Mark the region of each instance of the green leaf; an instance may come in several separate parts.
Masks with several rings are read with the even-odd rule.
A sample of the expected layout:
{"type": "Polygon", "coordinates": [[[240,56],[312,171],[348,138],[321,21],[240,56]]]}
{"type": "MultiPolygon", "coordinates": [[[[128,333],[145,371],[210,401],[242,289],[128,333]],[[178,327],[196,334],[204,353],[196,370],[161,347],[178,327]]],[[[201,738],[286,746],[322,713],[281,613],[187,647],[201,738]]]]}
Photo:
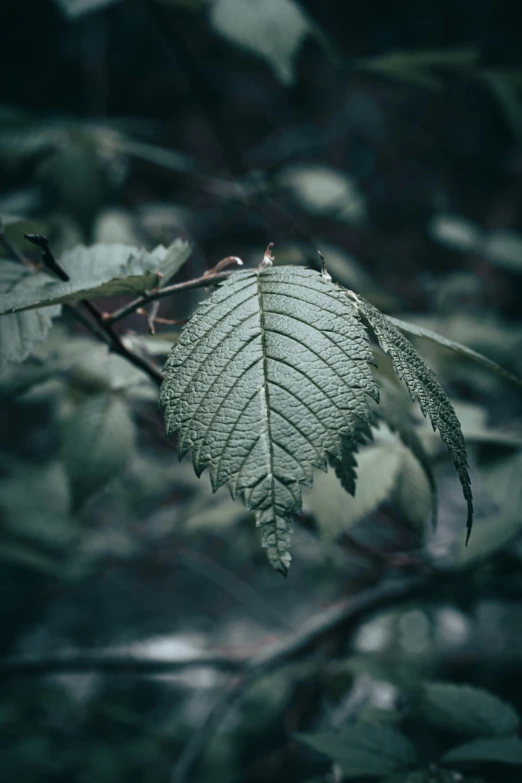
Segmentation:
{"type": "Polygon", "coordinates": [[[159,286],[163,287],[178,273],[190,256],[192,251],[192,247],[190,243],[178,238],[167,248],[166,254],[161,263],[161,272],[163,276],[160,281],[159,286]]]}
{"type": "Polygon", "coordinates": [[[245,2],[245,0],[212,0],[210,19],[217,33],[227,40],[264,59],[281,82],[289,86],[295,79],[294,64],[298,51],[305,37],[310,31],[309,21],[297,3],[292,0],[258,0],[254,2],[245,2]]]}
{"type": "Polygon", "coordinates": [[[435,89],[441,89],[444,85],[444,81],[437,75],[436,70],[462,70],[473,68],[477,63],[479,56],[479,52],[476,48],[464,47],[460,48],[437,50],[426,50],[406,52],[396,52],[377,57],[368,58],[357,61],[357,66],[360,70],[373,72],[395,80],[435,89]]]}
{"type": "Polygon", "coordinates": [[[413,766],[416,760],[415,749],[409,740],[401,733],[385,725],[368,723],[346,727],[337,732],[328,732],[313,735],[297,734],[297,739],[317,751],[326,755],[334,761],[340,764],[346,778],[366,777],[381,777],[413,766]]]}
{"type": "Polygon", "coordinates": [[[483,763],[488,762],[498,762],[513,765],[522,766],[522,741],[517,737],[504,737],[506,738],[485,739],[473,741],[457,747],[446,753],[442,758],[443,763],[450,764],[469,762],[483,763]]]}
{"type": "Polygon", "coordinates": [[[522,386],[522,380],[499,365],[476,351],[462,344],[444,337],[428,329],[388,316],[388,320],[402,331],[413,335],[419,337],[427,339],[465,356],[482,365],[505,379],[522,386]]]}
{"type": "Polygon", "coordinates": [[[65,15],[71,19],[74,20],[85,14],[101,9],[113,4],[120,0],[55,0],[65,15]]]}
{"type": "Polygon", "coordinates": [[[341,436],[367,431],[370,418],[368,395],[378,398],[378,391],[368,364],[374,360],[356,310],[342,291],[316,272],[300,268],[281,267],[234,273],[198,310],[182,332],[166,363],[166,376],[160,394],[168,436],[177,431],[180,456],[192,449],[194,466],[198,475],[209,465],[213,490],[228,482],[233,497],[240,495],[248,508],[257,512],[269,561],[284,574],[289,564],[290,517],[301,511],[301,484],[311,485],[314,466],[326,469],[326,452],[339,455],[341,436]]]}
{"type": "Polygon", "coordinates": [[[435,375],[392,321],[361,297],[353,295],[360,312],[371,328],[382,350],[390,356],[397,376],[404,382],[413,400],[417,399],[424,416],[430,418],[434,430],[438,429],[442,440],[452,456],[468,507],[467,523],[468,539],[471,531],[473,516],[473,502],[467,460],[466,447],[459,422],[451,403],[435,375]]]}
{"type": "Polygon", "coordinates": [[[450,731],[459,732],[473,736],[500,736],[514,732],[519,727],[519,718],[511,706],[485,690],[469,686],[444,683],[431,683],[424,686],[421,704],[421,709],[424,716],[432,725],[450,731]]]}
{"type": "Polygon", "coordinates": [[[76,407],[72,418],[65,426],[61,454],[71,483],[75,507],[81,505],[93,493],[103,488],[108,481],[123,471],[134,450],[135,438],[135,428],[129,413],[128,406],[117,397],[109,394],[98,394],[76,407]]]}
{"type": "MultiPolygon", "coordinates": [[[[29,312],[16,313],[0,319],[0,368],[6,363],[21,363],[30,355],[35,344],[46,340],[53,319],[60,315],[61,306],[56,306],[43,310],[36,310],[29,312]]],[[[17,291],[25,286],[31,286],[34,275],[23,265],[1,259],[0,264],[0,294],[6,298],[17,295],[17,291]]]]}
{"type": "Polygon", "coordinates": [[[361,450],[357,460],[357,490],[347,495],[347,486],[355,487],[355,480],[352,476],[351,458],[349,462],[348,485],[346,479],[346,471],[341,460],[331,460],[335,470],[323,475],[317,475],[314,480],[314,486],[310,494],[307,506],[317,521],[320,530],[324,537],[332,539],[347,531],[350,526],[355,524],[380,506],[392,493],[397,483],[402,464],[402,451],[393,437],[388,437],[361,450]]]}
{"type": "MultiPolygon", "coordinates": [[[[60,265],[69,275],[71,280],[67,282],[58,281],[46,273],[39,273],[31,276],[29,285],[28,278],[4,299],[0,308],[0,315],[61,303],[73,302],[87,298],[111,296],[118,294],[141,294],[159,285],[164,268],[167,274],[171,274],[174,253],[160,245],[150,253],[144,250],[121,244],[115,243],[106,245],[100,244],[89,247],[79,246],[63,255],[59,260],[60,265]]],[[[181,255],[185,252],[178,246],[181,255]]]]}
{"type": "MultiPolygon", "coordinates": [[[[401,390],[384,378],[380,378],[380,400],[375,412],[377,418],[382,419],[392,431],[398,435],[408,450],[412,453],[423,472],[429,487],[431,498],[432,524],[435,525],[437,520],[438,500],[436,482],[431,466],[430,459],[421,440],[416,431],[410,415],[406,395],[401,394],[401,390]]],[[[414,491],[413,482],[419,487],[419,481],[414,481],[412,473],[416,470],[411,464],[405,465],[403,460],[403,471],[405,482],[404,493],[407,493],[407,483],[414,491]]],[[[417,498],[419,505],[424,505],[421,499],[422,489],[420,489],[417,498]]],[[[414,514],[415,519],[419,519],[419,514],[414,514]]]]}

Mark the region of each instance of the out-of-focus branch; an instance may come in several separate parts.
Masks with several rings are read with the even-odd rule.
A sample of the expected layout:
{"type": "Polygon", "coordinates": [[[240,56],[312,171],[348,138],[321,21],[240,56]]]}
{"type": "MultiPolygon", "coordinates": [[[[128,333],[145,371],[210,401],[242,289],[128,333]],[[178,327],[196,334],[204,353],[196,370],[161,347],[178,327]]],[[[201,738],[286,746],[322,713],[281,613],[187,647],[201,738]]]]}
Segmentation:
{"type": "Polygon", "coordinates": [[[212,737],[219,727],[229,709],[239,701],[254,682],[274,670],[297,659],[303,654],[311,650],[328,635],[353,632],[360,622],[376,611],[421,595],[433,585],[434,575],[412,577],[392,582],[386,582],[367,590],[339,605],[318,613],[300,631],[265,649],[249,660],[239,672],[231,677],[227,686],[210,709],[198,730],[193,732],[178,760],[171,777],[171,783],[185,783],[190,780],[193,771],[212,737]]]}
{"type": "Polygon", "coordinates": [[[166,660],[135,655],[125,655],[94,651],[75,654],[59,655],[16,659],[0,661],[0,680],[10,680],[14,678],[39,677],[67,674],[93,674],[135,676],[173,674],[196,668],[210,668],[230,672],[236,671],[244,665],[244,659],[223,655],[214,655],[166,660]]]}

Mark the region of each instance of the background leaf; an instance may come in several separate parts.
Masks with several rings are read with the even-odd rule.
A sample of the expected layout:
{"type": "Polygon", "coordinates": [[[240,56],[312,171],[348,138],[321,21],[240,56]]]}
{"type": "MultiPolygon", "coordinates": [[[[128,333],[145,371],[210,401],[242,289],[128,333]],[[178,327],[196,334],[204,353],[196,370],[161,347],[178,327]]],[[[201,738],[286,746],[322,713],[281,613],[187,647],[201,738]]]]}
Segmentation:
{"type": "Polygon", "coordinates": [[[498,762],[511,765],[522,766],[522,741],[517,737],[504,737],[500,738],[476,740],[457,747],[444,754],[442,761],[447,764],[473,763],[482,764],[488,762],[498,762]]]}
{"type": "Polygon", "coordinates": [[[123,470],[131,456],[134,449],[135,437],[134,425],[126,405],[115,395],[98,394],[75,408],[72,418],[64,429],[63,445],[61,454],[71,483],[75,505],[79,506],[93,493],[103,488],[107,482],[123,470]]]}
{"type": "Polygon", "coordinates": [[[360,725],[346,727],[337,732],[327,732],[320,734],[298,734],[296,738],[315,750],[328,756],[340,765],[346,778],[369,777],[381,777],[414,765],[416,758],[415,748],[401,733],[385,725],[368,723],[360,725]]]}
{"type": "MultiPolygon", "coordinates": [[[[21,312],[0,318],[0,368],[6,363],[21,363],[30,355],[35,344],[46,340],[53,319],[59,316],[61,311],[61,306],[54,306],[42,310],[38,309],[28,312],[21,312]]],[[[16,296],[17,286],[23,287],[34,276],[29,270],[20,264],[0,259],[0,295],[7,297],[12,295],[16,296]]]]}
{"type": "Polygon", "coordinates": [[[215,29],[222,37],[264,59],[284,85],[290,85],[295,79],[295,68],[294,63],[300,46],[310,29],[308,20],[298,4],[292,0],[246,0],[212,0],[210,19],[215,29]]]}
{"type": "Polygon", "coordinates": [[[430,683],[425,686],[421,703],[422,714],[433,725],[448,731],[453,731],[475,736],[500,736],[514,732],[519,727],[519,717],[510,705],[484,690],[470,686],[445,683],[430,683]]]}

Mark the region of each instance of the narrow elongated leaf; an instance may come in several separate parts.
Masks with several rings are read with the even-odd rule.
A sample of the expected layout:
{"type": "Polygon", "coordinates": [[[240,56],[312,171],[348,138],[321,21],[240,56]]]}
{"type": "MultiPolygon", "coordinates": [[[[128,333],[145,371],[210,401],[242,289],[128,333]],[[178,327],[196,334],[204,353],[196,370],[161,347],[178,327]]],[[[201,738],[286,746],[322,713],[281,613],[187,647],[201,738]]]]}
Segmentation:
{"type": "Polygon", "coordinates": [[[382,350],[390,356],[397,375],[405,384],[413,400],[417,399],[424,416],[430,419],[434,429],[438,429],[442,440],[447,447],[453,459],[468,507],[467,523],[468,539],[471,531],[473,516],[473,505],[470,479],[468,470],[466,448],[459,421],[448,397],[434,374],[410,343],[390,320],[363,298],[353,295],[360,312],[372,330],[382,350]]]}
{"type": "Polygon", "coordinates": [[[294,62],[299,48],[310,28],[309,22],[297,2],[293,0],[212,0],[210,19],[216,31],[227,40],[265,59],[281,82],[285,84],[291,84],[294,78],[294,62]]]}
{"type": "Polygon", "coordinates": [[[505,379],[522,386],[522,379],[521,379],[496,363],[478,352],[458,342],[449,339],[430,330],[423,327],[400,320],[393,317],[387,316],[388,320],[402,331],[415,336],[427,339],[440,345],[448,349],[463,355],[472,360],[484,366],[505,379]]]}
{"type": "MultiPolygon", "coordinates": [[[[61,306],[55,306],[44,310],[37,309],[30,312],[15,313],[0,319],[0,367],[7,363],[21,363],[31,354],[33,346],[37,343],[45,341],[54,317],[60,316],[61,306]]],[[[0,294],[4,297],[16,296],[17,289],[31,284],[33,274],[22,265],[5,260],[0,260],[0,294]]]]}
{"type": "MultiPolygon", "coordinates": [[[[167,275],[171,275],[173,267],[173,256],[177,254],[177,249],[170,252],[161,245],[151,252],[125,245],[115,243],[106,245],[100,244],[89,247],[79,246],[63,255],[59,260],[61,266],[71,278],[69,282],[60,282],[47,273],[38,273],[27,279],[8,295],[3,298],[0,308],[0,314],[6,314],[45,306],[77,301],[82,299],[109,296],[117,294],[140,294],[159,285],[165,268],[167,275]]],[[[182,250],[180,244],[179,251],[181,255],[188,251],[188,246],[182,250]]]]}
{"type": "Polygon", "coordinates": [[[517,737],[502,737],[504,738],[483,739],[470,742],[453,749],[448,752],[442,757],[442,761],[447,764],[452,764],[470,762],[480,763],[489,762],[497,762],[511,765],[522,766],[522,741],[517,737]]]}
{"type": "Polygon", "coordinates": [[[320,734],[297,734],[297,739],[340,764],[345,778],[368,777],[381,777],[413,766],[416,759],[415,749],[409,740],[401,733],[383,724],[361,724],[347,727],[337,732],[327,732],[320,734]]]}
{"type": "Polygon", "coordinates": [[[423,715],[431,724],[443,729],[462,733],[474,736],[500,736],[514,732],[519,724],[518,716],[510,705],[488,692],[478,688],[447,683],[430,683],[425,686],[421,706],[423,715]]]}
{"type": "Polygon", "coordinates": [[[135,429],[126,404],[117,397],[109,394],[98,394],[77,407],[72,420],[68,422],[65,428],[62,451],[62,457],[71,482],[75,506],[79,506],[94,492],[103,488],[108,481],[122,471],[134,451],[135,429]]]}
{"type": "Polygon", "coordinates": [[[270,562],[284,574],[291,560],[288,552],[291,515],[301,511],[301,484],[311,485],[314,465],[325,470],[327,452],[340,457],[341,437],[367,430],[370,416],[368,394],[378,399],[378,391],[368,364],[374,361],[365,331],[350,300],[333,284],[314,271],[298,268],[281,267],[235,273],[197,310],[168,357],[165,378],[160,395],[168,436],[177,431],[180,456],[192,448],[194,466],[198,475],[209,465],[213,489],[228,483],[233,496],[240,495],[248,508],[256,511],[270,562]]]}

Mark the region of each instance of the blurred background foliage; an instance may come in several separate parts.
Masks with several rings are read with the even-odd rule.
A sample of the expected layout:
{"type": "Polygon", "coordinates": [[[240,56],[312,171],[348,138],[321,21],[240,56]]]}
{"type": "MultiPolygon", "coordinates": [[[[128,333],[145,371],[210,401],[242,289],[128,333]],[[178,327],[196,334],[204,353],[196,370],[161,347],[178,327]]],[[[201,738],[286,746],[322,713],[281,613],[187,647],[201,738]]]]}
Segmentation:
{"type": "MultiPolygon", "coordinates": [[[[345,495],[332,473],[318,475],[294,534],[294,565],[286,582],[268,568],[251,517],[223,490],[212,496],[207,475],[197,480],[188,459],[179,464],[156,409],[157,390],[148,377],[108,351],[65,314],[51,324],[52,309],[28,325],[35,341],[24,364],[12,364],[12,332],[0,321],[0,525],[1,623],[0,778],[3,783],[55,782],[294,783],[372,777],[400,782],[518,781],[522,760],[515,736],[519,719],[504,702],[425,685],[433,680],[484,688],[522,714],[522,413],[518,391],[477,365],[427,342],[417,343],[454,401],[468,445],[478,518],[469,547],[463,548],[464,505],[445,452],[412,405],[417,435],[430,457],[439,487],[439,526],[430,530],[431,489],[416,459],[384,424],[360,455],[360,485],[355,499],[345,495]],[[394,582],[412,580],[403,600],[381,600],[347,626],[337,623],[304,654],[260,675],[231,704],[226,701],[230,667],[294,635],[341,602],[394,582]],[[100,652],[159,665],[156,672],[106,671],[100,652]],[[221,655],[217,664],[161,672],[162,662],[221,655]],[[345,755],[360,742],[381,760],[394,748],[388,766],[369,769],[362,750],[356,760],[345,755]],[[451,756],[455,744],[493,734],[494,747],[451,756]],[[466,724],[480,710],[506,731],[466,724]],[[217,698],[215,726],[208,730],[207,714],[217,698]],[[83,664],[67,668],[67,655],[82,654],[83,664]]],[[[276,242],[276,262],[315,265],[320,247],[333,277],[384,309],[479,350],[517,374],[522,374],[522,69],[517,8],[504,0],[401,0],[392,4],[264,0],[6,0],[0,6],[2,84],[0,90],[0,211],[5,239],[21,253],[39,262],[24,232],[45,232],[58,254],[82,243],[170,244],[178,236],[194,242],[194,252],[175,279],[190,280],[230,253],[257,264],[268,241],[276,242]]],[[[162,363],[178,332],[166,324],[150,337],[145,318],[135,313],[120,326],[125,339],[162,363]]],[[[187,291],[162,303],[162,317],[186,319],[204,293],[187,291]]],[[[385,356],[377,370],[398,396],[385,356]]],[[[410,402],[402,395],[399,407],[409,416],[410,402]]],[[[122,297],[111,297],[108,309],[123,305],[122,297]]]]}

